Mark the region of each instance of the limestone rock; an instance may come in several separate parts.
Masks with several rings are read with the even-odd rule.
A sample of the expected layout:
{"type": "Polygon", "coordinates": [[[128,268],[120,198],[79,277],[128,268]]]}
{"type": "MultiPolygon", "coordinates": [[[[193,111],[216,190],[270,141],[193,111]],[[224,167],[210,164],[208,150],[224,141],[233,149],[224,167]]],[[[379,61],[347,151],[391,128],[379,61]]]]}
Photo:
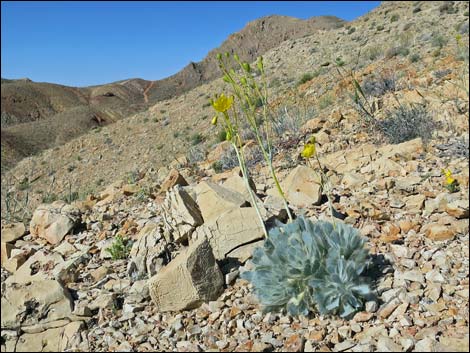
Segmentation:
{"type": "Polygon", "coordinates": [[[53,278],[52,271],[56,266],[64,262],[62,256],[57,253],[51,253],[46,255],[46,253],[42,251],[37,251],[34,255],[30,256],[26,262],[11,276],[4,281],[8,285],[15,283],[20,284],[24,284],[33,281],[49,280],[53,278]]]}
{"type": "Polygon", "coordinates": [[[427,237],[432,240],[439,241],[441,241],[451,239],[455,236],[456,232],[456,230],[452,228],[454,227],[438,224],[432,223],[422,227],[422,231],[424,231],[426,236],[427,237]]]}
{"type": "Polygon", "coordinates": [[[21,326],[27,326],[42,323],[46,323],[71,317],[72,309],[72,300],[68,292],[58,281],[52,280],[44,280],[30,282],[19,285],[8,286],[4,292],[1,301],[2,312],[1,319],[1,328],[15,329],[21,326]]]}
{"type": "Polygon", "coordinates": [[[25,233],[25,227],[23,223],[14,223],[10,224],[7,224],[1,227],[1,241],[6,243],[13,242],[22,237],[25,233]]]}
{"type": "Polygon", "coordinates": [[[42,204],[34,212],[30,225],[30,233],[34,236],[45,238],[50,244],[56,244],[60,242],[80,221],[81,216],[80,212],[77,208],[62,201],[56,201],[51,204],[42,204]]]}
{"type": "Polygon", "coordinates": [[[284,192],[289,203],[296,207],[301,208],[319,204],[321,199],[321,189],[319,177],[314,171],[313,169],[299,165],[293,170],[281,184],[284,192]]]}
{"type": "Polygon", "coordinates": [[[165,229],[167,240],[178,241],[184,241],[191,235],[195,228],[203,223],[203,219],[199,207],[190,195],[180,186],[176,185],[167,195],[162,205],[163,210],[162,215],[164,219],[165,229]]]}
{"type": "Polygon", "coordinates": [[[158,273],[149,280],[149,288],[151,297],[160,312],[181,310],[195,308],[204,302],[215,300],[222,291],[223,281],[223,277],[214,257],[210,244],[206,239],[202,239],[192,244],[182,252],[158,273]]]}
{"type": "Polygon", "coordinates": [[[9,259],[10,259],[12,250],[15,249],[14,245],[9,243],[1,242],[1,265],[3,266],[5,262],[9,259]]]}
{"type": "Polygon", "coordinates": [[[188,185],[187,181],[185,179],[176,169],[172,169],[161,185],[160,192],[165,192],[171,189],[176,185],[184,186],[188,185]]]}
{"type": "Polygon", "coordinates": [[[454,217],[459,219],[464,218],[469,218],[469,200],[458,200],[447,204],[447,205],[445,209],[448,214],[454,217]]]}
{"type": "Polygon", "coordinates": [[[149,223],[141,229],[138,235],[138,239],[133,245],[130,252],[130,257],[131,259],[128,265],[128,274],[130,277],[143,278],[146,276],[153,276],[164,266],[167,261],[167,253],[164,239],[156,223],[149,223]]]}
{"type": "Polygon", "coordinates": [[[204,222],[209,222],[218,217],[222,213],[228,209],[238,208],[247,205],[247,200],[242,194],[211,182],[203,181],[194,188],[196,195],[196,200],[202,215],[204,222]]]}
{"type": "Polygon", "coordinates": [[[207,238],[211,245],[215,258],[219,260],[223,259],[233,250],[243,245],[263,238],[264,235],[262,226],[254,208],[250,207],[244,208],[233,208],[226,211],[197,229],[194,236],[198,239],[207,238]]]}

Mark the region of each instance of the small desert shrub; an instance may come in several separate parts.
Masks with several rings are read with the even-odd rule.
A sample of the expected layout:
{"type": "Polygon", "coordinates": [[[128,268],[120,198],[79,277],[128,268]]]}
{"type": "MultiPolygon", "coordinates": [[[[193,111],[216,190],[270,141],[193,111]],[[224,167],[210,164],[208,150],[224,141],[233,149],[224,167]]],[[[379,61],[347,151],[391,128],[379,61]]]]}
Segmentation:
{"type": "Polygon", "coordinates": [[[402,56],[407,56],[409,53],[409,49],[403,46],[396,46],[398,47],[393,47],[387,50],[386,54],[385,52],[385,57],[388,59],[390,59],[394,57],[399,55],[402,56]]]}
{"type": "Polygon", "coordinates": [[[221,173],[223,171],[222,162],[220,161],[216,161],[212,163],[212,169],[217,173],[221,173]]]}
{"type": "Polygon", "coordinates": [[[446,1],[444,4],[439,7],[440,14],[441,13],[453,14],[457,12],[458,11],[454,8],[452,3],[446,1]]]}
{"type": "Polygon", "coordinates": [[[381,96],[388,92],[394,92],[396,89],[396,78],[392,73],[387,75],[381,75],[376,78],[369,78],[365,79],[362,85],[362,89],[364,93],[368,96],[380,97],[381,96]]]}
{"type": "Polygon", "coordinates": [[[365,54],[371,61],[375,60],[380,57],[383,53],[383,51],[382,47],[378,46],[371,46],[373,47],[369,47],[366,51],[365,54]]]}
{"type": "Polygon", "coordinates": [[[412,54],[409,58],[410,62],[414,63],[418,62],[421,58],[419,54],[417,53],[412,54]]]}
{"type": "Polygon", "coordinates": [[[351,27],[350,29],[349,27],[348,33],[349,35],[355,32],[356,30],[356,28],[355,27],[351,27]]]}
{"type": "Polygon", "coordinates": [[[222,142],[226,140],[226,131],[224,130],[220,130],[217,134],[217,138],[216,138],[218,142],[222,142]]]}
{"type": "Polygon", "coordinates": [[[42,202],[48,204],[49,204],[57,200],[59,200],[58,199],[57,195],[53,193],[51,193],[44,195],[42,198],[42,202]]]}
{"type": "Polygon", "coordinates": [[[277,138],[281,139],[281,140],[285,137],[290,135],[295,136],[299,132],[301,127],[309,120],[315,116],[315,111],[313,107],[306,107],[302,108],[296,104],[292,106],[285,106],[281,108],[274,112],[271,119],[274,132],[277,138]]]}
{"type": "Polygon", "coordinates": [[[313,79],[315,77],[310,73],[305,73],[305,75],[304,73],[298,82],[297,85],[300,85],[305,83],[313,79]]]}
{"type": "Polygon", "coordinates": [[[224,152],[221,157],[219,161],[220,163],[220,171],[223,171],[232,169],[237,166],[238,166],[238,161],[235,150],[231,147],[230,149],[224,152]]]}
{"type": "Polygon", "coordinates": [[[412,12],[415,13],[417,13],[421,11],[421,8],[419,7],[415,7],[412,12]]]}
{"type": "Polygon", "coordinates": [[[399,17],[399,16],[398,14],[394,14],[391,18],[391,22],[394,22],[398,21],[399,17]]]}
{"type": "Polygon", "coordinates": [[[382,25],[378,25],[376,28],[377,31],[381,31],[384,30],[384,26],[382,25]]]}
{"type": "Polygon", "coordinates": [[[189,163],[191,164],[195,164],[202,161],[206,158],[206,151],[203,146],[204,145],[195,145],[188,149],[187,158],[189,163]]]}
{"type": "Polygon", "coordinates": [[[431,138],[434,131],[438,126],[424,105],[413,105],[411,106],[401,106],[395,110],[388,112],[388,115],[386,119],[377,122],[377,126],[381,133],[387,138],[390,143],[395,144],[401,143],[415,138],[420,137],[426,142],[431,138]]]}
{"type": "Polygon", "coordinates": [[[179,136],[179,132],[178,131],[174,131],[173,133],[173,137],[176,138],[179,136]]]}
{"type": "Polygon", "coordinates": [[[436,79],[440,79],[446,76],[453,71],[450,69],[444,69],[442,70],[438,70],[433,72],[433,75],[436,79]]]}
{"type": "Polygon", "coordinates": [[[128,239],[124,239],[119,233],[117,236],[116,234],[115,240],[111,246],[111,247],[106,249],[106,250],[111,256],[113,260],[126,259],[128,256],[131,249],[131,245],[129,243],[128,239]]]}
{"type": "Polygon", "coordinates": [[[433,46],[441,49],[442,48],[447,44],[448,40],[444,37],[441,35],[434,35],[432,39],[432,44],[433,46]]]}
{"type": "Polygon", "coordinates": [[[262,248],[256,248],[253,253],[253,270],[242,273],[242,278],[251,282],[255,293],[262,305],[265,312],[286,310],[291,315],[307,315],[315,309],[323,315],[339,315],[347,319],[363,307],[364,302],[375,298],[367,279],[362,275],[371,262],[368,251],[365,247],[366,239],[360,235],[358,230],[344,223],[333,224],[322,221],[314,223],[300,216],[290,224],[282,225],[271,230],[262,248]]]}
{"type": "Polygon", "coordinates": [[[191,143],[193,146],[198,144],[202,142],[203,141],[203,137],[200,133],[196,133],[192,135],[191,136],[191,143]]]}
{"type": "Polygon", "coordinates": [[[330,94],[324,94],[318,101],[318,105],[320,109],[324,109],[332,104],[334,100],[332,95],[330,94]]]}
{"type": "Polygon", "coordinates": [[[28,178],[24,178],[20,183],[19,182],[18,189],[22,191],[27,190],[30,188],[30,184],[28,178]]]}

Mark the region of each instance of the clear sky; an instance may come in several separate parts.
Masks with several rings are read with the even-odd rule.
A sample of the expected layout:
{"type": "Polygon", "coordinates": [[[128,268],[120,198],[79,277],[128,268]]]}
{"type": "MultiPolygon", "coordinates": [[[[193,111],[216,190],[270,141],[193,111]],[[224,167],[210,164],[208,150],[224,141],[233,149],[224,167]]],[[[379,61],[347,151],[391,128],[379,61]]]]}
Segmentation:
{"type": "Polygon", "coordinates": [[[346,20],[351,20],[364,14],[379,5],[378,1],[343,2],[339,1],[310,2],[306,1],[170,1],[153,2],[126,1],[93,2],[1,1],[1,78],[19,78],[28,77],[34,81],[58,83],[73,86],[83,86],[107,83],[129,78],[160,79],[176,73],[190,62],[197,62],[203,59],[210,50],[220,45],[230,34],[240,30],[249,22],[260,17],[274,14],[291,16],[304,19],[314,16],[333,15],[346,20]]]}

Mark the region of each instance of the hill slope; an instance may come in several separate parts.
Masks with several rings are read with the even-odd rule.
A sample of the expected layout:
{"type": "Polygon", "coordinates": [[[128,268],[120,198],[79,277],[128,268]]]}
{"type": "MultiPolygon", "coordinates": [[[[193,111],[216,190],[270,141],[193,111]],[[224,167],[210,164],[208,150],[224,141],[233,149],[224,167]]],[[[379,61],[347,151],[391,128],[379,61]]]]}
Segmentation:
{"type": "Polygon", "coordinates": [[[218,48],[211,51],[202,62],[190,64],[178,73],[165,79],[157,81],[148,81],[141,79],[130,79],[108,84],[82,88],[69,87],[55,84],[33,82],[29,79],[11,80],[2,78],[1,93],[1,121],[2,135],[7,140],[2,140],[2,170],[8,169],[24,157],[35,154],[45,149],[60,145],[88,131],[94,127],[108,124],[143,110],[158,101],[179,95],[219,76],[219,71],[213,56],[215,52],[232,52],[236,49],[242,60],[250,61],[286,40],[299,38],[321,29],[337,28],[345,22],[335,17],[317,17],[305,21],[285,16],[270,16],[252,22],[239,32],[232,35],[218,48]]]}

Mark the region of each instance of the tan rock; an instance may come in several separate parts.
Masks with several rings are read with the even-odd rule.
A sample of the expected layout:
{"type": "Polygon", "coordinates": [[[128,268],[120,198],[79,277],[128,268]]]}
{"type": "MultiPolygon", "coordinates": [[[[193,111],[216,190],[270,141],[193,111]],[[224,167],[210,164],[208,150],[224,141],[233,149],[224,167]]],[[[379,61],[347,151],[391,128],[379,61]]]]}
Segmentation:
{"type": "Polygon", "coordinates": [[[406,207],[409,212],[417,214],[421,213],[422,208],[423,209],[426,198],[425,196],[421,194],[416,194],[418,195],[412,195],[405,198],[406,207]]]}
{"type": "Polygon", "coordinates": [[[314,170],[308,167],[299,165],[293,170],[290,173],[287,177],[281,184],[289,204],[299,208],[304,208],[313,205],[317,205],[320,203],[322,194],[321,193],[320,178],[314,171],[314,170]]]}
{"type": "MultiPolygon", "coordinates": [[[[227,180],[221,185],[224,187],[233,191],[237,192],[241,194],[245,197],[246,200],[251,200],[250,197],[248,190],[247,190],[245,181],[243,177],[237,173],[235,173],[228,177],[227,180]]],[[[250,177],[249,181],[249,185],[252,191],[256,192],[256,186],[252,179],[250,177]]]]}
{"type": "Polygon", "coordinates": [[[12,224],[7,224],[1,227],[1,242],[13,242],[22,237],[25,233],[25,227],[23,223],[10,223],[12,224]]]}
{"type": "MultiPolygon", "coordinates": [[[[207,238],[211,245],[215,258],[219,260],[224,259],[233,250],[243,245],[263,238],[264,234],[262,226],[254,208],[250,207],[244,208],[233,208],[226,211],[197,229],[194,234],[197,239],[207,238]]],[[[240,252],[239,256],[246,258],[246,254],[240,252]]],[[[238,253],[232,253],[230,257],[235,257],[238,253]]]]}
{"type": "Polygon", "coordinates": [[[14,275],[8,277],[5,281],[8,285],[15,283],[22,284],[34,281],[40,281],[52,279],[52,270],[58,265],[64,262],[62,256],[56,253],[50,253],[46,255],[46,253],[42,251],[38,251],[28,258],[24,264],[20,266],[14,275]]]}
{"type": "Polygon", "coordinates": [[[432,223],[433,224],[429,224],[422,227],[422,231],[424,231],[427,238],[428,238],[435,241],[441,241],[451,239],[455,236],[456,232],[456,231],[452,226],[448,226],[432,223]]]}
{"type": "Polygon", "coordinates": [[[445,209],[448,214],[456,218],[460,219],[465,218],[469,218],[469,200],[457,200],[447,204],[445,209]]]}
{"type": "Polygon", "coordinates": [[[62,201],[56,201],[51,204],[42,204],[34,212],[30,225],[30,233],[34,236],[40,237],[45,239],[52,244],[57,244],[79,223],[81,216],[79,209],[73,206],[69,205],[62,201]]]}
{"type": "Polygon", "coordinates": [[[195,308],[204,302],[216,299],[223,289],[223,276],[214,257],[210,244],[206,239],[200,239],[183,251],[156,275],[149,279],[149,289],[151,297],[159,312],[172,311],[176,311],[195,308]]]}
{"type": "Polygon", "coordinates": [[[1,328],[15,329],[21,326],[28,326],[40,323],[44,324],[50,322],[69,318],[72,312],[73,302],[67,289],[63,287],[58,281],[52,280],[45,280],[41,281],[35,281],[13,286],[8,286],[4,292],[1,301],[2,312],[1,319],[1,328]]]}
{"type": "Polygon", "coordinates": [[[136,184],[124,184],[122,188],[122,193],[127,196],[133,195],[141,190],[140,186],[136,184]]]}
{"type": "Polygon", "coordinates": [[[196,195],[196,201],[205,222],[209,222],[218,217],[222,213],[229,209],[238,208],[247,205],[247,201],[243,194],[226,188],[217,184],[207,181],[203,181],[194,188],[196,195]]]}
{"type": "Polygon", "coordinates": [[[49,329],[45,331],[37,333],[25,333],[20,336],[16,345],[16,352],[57,352],[61,351],[61,337],[64,330],[63,326],[62,327],[49,329]]]}
{"type": "Polygon", "coordinates": [[[184,177],[175,169],[172,169],[169,173],[165,180],[163,181],[161,185],[160,192],[165,192],[171,189],[176,185],[185,186],[189,185],[188,184],[184,177]]]}
{"type": "Polygon", "coordinates": [[[162,205],[162,215],[164,219],[165,229],[165,235],[169,241],[184,241],[191,235],[195,228],[204,223],[199,207],[193,199],[181,186],[177,185],[169,192],[168,192],[162,205]]]}
{"type": "Polygon", "coordinates": [[[3,266],[6,261],[11,258],[11,251],[16,248],[14,246],[14,245],[9,243],[1,242],[1,265],[3,266]]]}
{"type": "Polygon", "coordinates": [[[22,251],[21,253],[14,255],[11,256],[11,257],[4,261],[3,258],[3,254],[2,257],[2,266],[7,270],[12,273],[15,273],[19,267],[23,265],[29,257],[35,251],[22,251]]]}

